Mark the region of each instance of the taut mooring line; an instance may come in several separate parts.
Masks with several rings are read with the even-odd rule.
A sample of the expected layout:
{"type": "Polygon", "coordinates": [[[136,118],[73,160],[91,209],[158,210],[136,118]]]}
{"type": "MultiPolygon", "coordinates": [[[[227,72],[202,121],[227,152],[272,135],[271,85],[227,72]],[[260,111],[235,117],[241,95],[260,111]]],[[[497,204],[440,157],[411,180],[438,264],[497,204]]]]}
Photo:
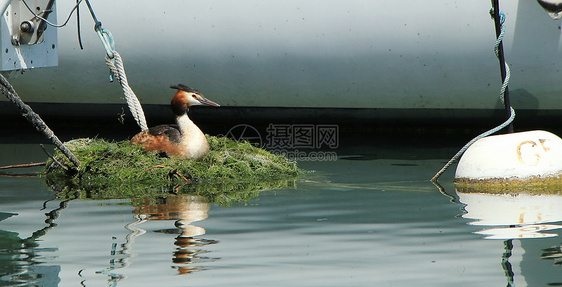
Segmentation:
{"type": "Polygon", "coordinates": [[[11,85],[4,76],[0,74],[0,90],[11,102],[17,106],[21,113],[33,126],[56,146],[78,169],[81,164],[80,162],[74,155],[58,138],[54,133],[46,124],[39,115],[34,112],[30,107],[23,102],[11,85]]]}

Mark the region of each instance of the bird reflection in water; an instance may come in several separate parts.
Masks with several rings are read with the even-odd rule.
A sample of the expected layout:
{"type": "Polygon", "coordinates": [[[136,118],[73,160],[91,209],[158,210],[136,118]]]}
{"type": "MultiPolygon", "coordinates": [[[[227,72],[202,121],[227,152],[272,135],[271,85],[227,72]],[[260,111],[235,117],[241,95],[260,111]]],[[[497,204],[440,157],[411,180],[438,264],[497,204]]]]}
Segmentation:
{"type": "Polygon", "coordinates": [[[134,213],[141,216],[145,216],[149,220],[175,220],[175,228],[158,230],[154,232],[170,234],[178,234],[174,243],[177,247],[173,255],[172,261],[179,274],[188,274],[192,272],[204,270],[203,267],[196,265],[217,260],[219,258],[212,258],[201,255],[209,252],[202,248],[207,245],[219,243],[219,241],[200,238],[198,237],[206,233],[204,228],[193,225],[191,223],[203,220],[207,218],[210,205],[204,197],[196,195],[176,195],[167,197],[157,197],[155,203],[153,198],[143,199],[134,203],[135,207],[134,213]]]}

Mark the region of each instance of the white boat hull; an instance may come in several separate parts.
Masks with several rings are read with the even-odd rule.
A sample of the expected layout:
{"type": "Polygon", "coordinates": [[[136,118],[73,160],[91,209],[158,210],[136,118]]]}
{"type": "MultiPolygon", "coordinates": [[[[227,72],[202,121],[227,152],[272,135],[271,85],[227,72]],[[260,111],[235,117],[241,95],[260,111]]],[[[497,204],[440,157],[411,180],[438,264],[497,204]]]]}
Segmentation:
{"type": "MultiPolygon", "coordinates": [[[[184,83],[199,90],[206,96],[224,106],[241,106],[448,109],[492,109],[500,106],[498,95],[500,84],[499,66],[493,51],[495,39],[494,24],[489,14],[491,3],[486,0],[473,1],[417,0],[389,1],[358,0],[350,1],[291,0],[279,1],[188,1],[172,0],[163,2],[124,0],[120,1],[91,1],[97,17],[114,36],[116,48],[124,60],[129,82],[143,104],[168,104],[171,95],[170,84],[184,83]]],[[[562,84],[560,36],[560,22],[552,20],[535,1],[519,0],[500,1],[507,18],[507,32],[504,39],[507,61],[511,67],[510,89],[513,107],[525,109],[562,109],[562,84]]],[[[30,70],[11,81],[22,98],[29,102],[96,103],[123,103],[122,94],[119,83],[109,83],[104,49],[93,28],[93,22],[84,4],[81,8],[83,51],[79,48],[76,32],[76,20],[59,30],[59,67],[30,70]]],[[[65,19],[75,1],[58,1],[58,21],[65,19]]]]}

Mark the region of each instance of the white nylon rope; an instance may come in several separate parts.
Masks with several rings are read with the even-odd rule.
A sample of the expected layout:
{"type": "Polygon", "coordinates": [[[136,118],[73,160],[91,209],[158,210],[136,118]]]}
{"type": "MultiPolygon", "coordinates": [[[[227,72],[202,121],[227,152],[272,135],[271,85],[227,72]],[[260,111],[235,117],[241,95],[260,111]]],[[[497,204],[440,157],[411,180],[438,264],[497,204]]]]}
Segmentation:
{"type": "Polygon", "coordinates": [[[129,108],[135,120],[141,129],[142,130],[146,130],[148,129],[145,116],[140,102],[135,94],[131,88],[128,84],[123,62],[121,57],[117,51],[113,50],[113,60],[106,54],[106,63],[109,68],[113,74],[117,79],[121,85],[129,108]]]}
{"type": "Polygon", "coordinates": [[[96,17],[89,0],[85,0],[89,10],[95,23],[94,29],[98,35],[106,51],[106,63],[111,72],[111,81],[115,76],[122,87],[124,95],[130,111],[141,130],[146,130],[148,129],[145,116],[141,104],[132,89],[128,84],[123,62],[121,57],[117,51],[115,51],[115,47],[113,37],[109,30],[102,28],[102,24],[96,17]]]}

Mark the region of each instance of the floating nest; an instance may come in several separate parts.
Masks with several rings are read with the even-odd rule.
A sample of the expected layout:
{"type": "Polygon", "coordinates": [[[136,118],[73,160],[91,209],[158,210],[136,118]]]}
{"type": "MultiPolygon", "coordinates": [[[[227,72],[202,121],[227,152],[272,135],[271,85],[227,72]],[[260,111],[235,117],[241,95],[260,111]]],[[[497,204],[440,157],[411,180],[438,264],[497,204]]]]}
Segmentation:
{"type": "Polygon", "coordinates": [[[245,200],[257,196],[261,190],[294,187],[296,178],[303,173],[294,161],[289,161],[286,157],[274,155],[247,142],[237,142],[225,137],[207,136],[211,149],[208,155],[198,160],[190,160],[162,157],[156,152],[147,152],[140,146],[133,146],[127,141],[111,142],[101,139],[81,138],[64,143],[82,163],[78,171],[66,168],[72,166],[69,160],[59,151],[47,162],[42,174],[46,179],[48,185],[62,197],[106,199],[111,198],[135,198],[158,195],[168,192],[195,193],[207,197],[210,202],[226,203],[239,200],[245,200]]]}

